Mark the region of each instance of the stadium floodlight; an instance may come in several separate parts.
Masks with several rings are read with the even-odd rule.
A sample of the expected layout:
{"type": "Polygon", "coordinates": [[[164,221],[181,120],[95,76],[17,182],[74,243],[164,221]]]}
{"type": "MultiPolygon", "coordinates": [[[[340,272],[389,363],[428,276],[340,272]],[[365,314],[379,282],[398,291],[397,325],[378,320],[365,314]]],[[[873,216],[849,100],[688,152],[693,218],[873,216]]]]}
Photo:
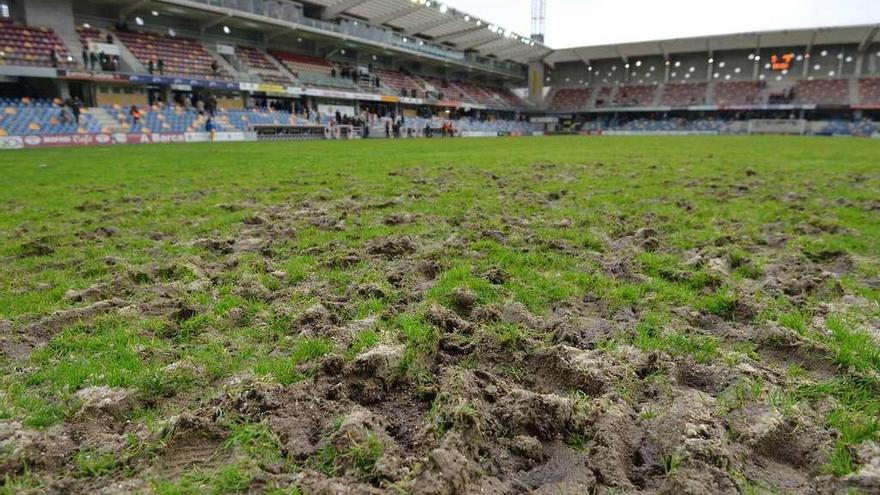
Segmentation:
{"type": "Polygon", "coordinates": [[[90,27],[92,26],[88,23],[83,23],[83,28],[88,29],[92,28],[90,27]]]}
{"type": "Polygon", "coordinates": [[[628,69],[630,68],[630,64],[628,63],[626,63],[624,67],[626,68],[624,69],[628,69]]]}
{"type": "Polygon", "coordinates": [[[742,71],[743,70],[739,67],[736,67],[734,70],[734,71],[736,74],[740,74],[742,71]]]}
{"type": "Polygon", "coordinates": [[[469,15],[465,15],[464,18],[465,21],[468,22],[470,21],[470,17],[469,15]]]}
{"type": "Polygon", "coordinates": [[[851,56],[847,56],[845,60],[847,63],[851,63],[853,61],[853,57],[851,56]]]}
{"type": "Polygon", "coordinates": [[[155,17],[159,16],[159,12],[156,10],[152,10],[151,13],[151,15],[155,17]]]}
{"type": "Polygon", "coordinates": [[[770,63],[766,63],[764,67],[764,68],[768,70],[772,68],[772,65],[770,63]]]}
{"type": "Polygon", "coordinates": [[[481,20],[477,20],[476,23],[477,26],[481,26],[482,25],[482,21],[481,20]]]}
{"type": "Polygon", "coordinates": [[[761,59],[760,55],[756,55],[755,57],[755,61],[760,61],[761,59]]]}
{"type": "Polygon", "coordinates": [[[225,24],[222,28],[223,32],[228,35],[229,34],[231,33],[231,29],[226,25],[225,24]]]}
{"type": "Polygon", "coordinates": [[[716,72],[717,73],[714,73],[713,77],[716,79],[720,78],[720,73],[716,72]]]}
{"type": "Polygon", "coordinates": [[[720,62],[718,66],[720,67],[718,68],[725,68],[726,64],[727,63],[723,61],[721,62],[720,62]]]}
{"type": "Polygon", "coordinates": [[[635,64],[637,68],[642,66],[642,62],[643,61],[639,60],[638,61],[637,60],[635,64]]]}
{"type": "Polygon", "coordinates": [[[814,66],[814,70],[816,71],[820,71],[821,69],[821,65],[819,64],[815,64],[814,66]]]}
{"type": "Polygon", "coordinates": [[[668,66],[672,63],[671,62],[670,60],[665,60],[665,65],[668,66]]]}
{"type": "Polygon", "coordinates": [[[820,53],[820,54],[822,57],[826,57],[828,55],[828,51],[826,50],[822,50],[820,53]]]}
{"type": "Polygon", "coordinates": [[[714,58],[709,58],[708,61],[709,64],[713,64],[714,62],[714,58]]]}
{"type": "Polygon", "coordinates": [[[444,14],[448,12],[448,6],[445,4],[441,4],[439,8],[439,11],[444,14]]]}
{"type": "Polygon", "coordinates": [[[168,32],[169,36],[174,37],[176,37],[176,32],[173,28],[169,28],[168,32]]]}
{"type": "Polygon", "coordinates": [[[135,16],[135,21],[136,25],[141,26],[145,25],[144,24],[144,22],[142,18],[138,16],[136,18],[135,16]]]}
{"type": "Polygon", "coordinates": [[[749,61],[750,60],[754,60],[755,59],[755,55],[752,53],[751,52],[748,56],[749,61]]]}
{"type": "Polygon", "coordinates": [[[832,70],[833,71],[829,71],[828,75],[830,76],[828,77],[834,77],[836,75],[836,71],[832,70]]]}
{"type": "Polygon", "coordinates": [[[676,60],[675,65],[676,68],[681,67],[682,64],[681,61],[677,61],[676,60]]]}

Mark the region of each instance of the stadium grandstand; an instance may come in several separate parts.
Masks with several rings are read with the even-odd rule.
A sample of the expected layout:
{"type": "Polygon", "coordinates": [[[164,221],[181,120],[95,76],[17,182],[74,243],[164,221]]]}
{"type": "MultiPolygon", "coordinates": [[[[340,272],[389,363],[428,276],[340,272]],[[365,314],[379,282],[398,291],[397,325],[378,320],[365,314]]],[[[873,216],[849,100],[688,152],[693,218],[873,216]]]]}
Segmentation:
{"type": "Polygon", "coordinates": [[[402,0],[179,0],[0,0],[0,96],[3,106],[0,129],[6,147],[19,147],[24,143],[142,142],[143,135],[174,141],[206,128],[225,133],[267,133],[291,138],[429,136],[442,129],[464,136],[574,132],[679,132],[734,133],[760,130],[749,121],[801,121],[800,132],[818,134],[871,135],[880,114],[880,37],[877,25],[730,35],[553,50],[538,36],[528,37],[438,2],[402,0]],[[315,131],[345,125],[345,133],[315,131]]]}

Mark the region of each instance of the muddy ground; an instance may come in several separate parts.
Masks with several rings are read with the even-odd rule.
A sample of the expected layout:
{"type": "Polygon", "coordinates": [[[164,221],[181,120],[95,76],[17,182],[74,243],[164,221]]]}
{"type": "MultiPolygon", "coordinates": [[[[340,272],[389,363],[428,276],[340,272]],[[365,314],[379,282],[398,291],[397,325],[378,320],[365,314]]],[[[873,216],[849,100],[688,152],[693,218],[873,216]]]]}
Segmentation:
{"type": "MultiPolygon", "coordinates": [[[[0,427],[0,474],[9,492],[61,493],[546,494],[662,493],[667,494],[880,493],[880,445],[877,441],[880,384],[878,243],[880,175],[869,164],[839,169],[818,183],[813,165],[745,162],[748,140],[728,149],[733,163],[713,161],[717,150],[689,142],[671,157],[655,160],[648,147],[635,157],[609,148],[609,155],[483,167],[442,161],[343,174],[329,168],[221,194],[204,187],[144,194],[94,191],[71,201],[71,217],[48,228],[29,219],[17,222],[4,262],[10,299],[23,300],[0,321],[4,373],[0,427]],[[69,283],[39,276],[47,270],[77,274],[69,283]],[[150,208],[162,219],[130,220],[150,208]]],[[[27,209],[23,197],[6,206],[27,209]]]]}

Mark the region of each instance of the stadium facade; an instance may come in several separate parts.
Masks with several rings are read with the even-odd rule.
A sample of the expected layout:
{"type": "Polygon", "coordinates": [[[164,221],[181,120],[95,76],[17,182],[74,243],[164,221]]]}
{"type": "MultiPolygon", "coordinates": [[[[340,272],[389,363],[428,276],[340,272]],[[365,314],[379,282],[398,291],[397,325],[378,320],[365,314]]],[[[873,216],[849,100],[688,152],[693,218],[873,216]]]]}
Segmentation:
{"type": "Polygon", "coordinates": [[[346,136],[391,136],[390,119],[404,119],[398,135],[423,135],[452,119],[456,130],[470,135],[521,134],[548,132],[747,132],[756,130],[855,135],[876,134],[880,111],[880,30],[878,25],[730,35],[554,50],[540,42],[434,0],[1,0],[0,96],[5,109],[0,125],[4,146],[186,140],[184,135],[205,130],[207,102],[214,128],[226,134],[259,131],[269,137],[322,137],[315,129],[343,123],[346,136]],[[72,102],[77,112],[72,120],[65,102],[72,102]]]}

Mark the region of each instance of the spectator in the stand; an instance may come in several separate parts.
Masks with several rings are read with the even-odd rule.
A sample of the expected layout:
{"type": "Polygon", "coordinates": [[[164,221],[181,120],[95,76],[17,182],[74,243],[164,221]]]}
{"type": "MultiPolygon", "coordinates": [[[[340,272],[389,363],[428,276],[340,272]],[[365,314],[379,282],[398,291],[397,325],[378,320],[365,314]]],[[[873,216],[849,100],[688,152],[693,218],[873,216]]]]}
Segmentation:
{"type": "Polygon", "coordinates": [[[113,37],[112,35],[108,33],[106,36],[106,44],[113,44],[114,42],[113,37]]]}
{"type": "Polygon", "coordinates": [[[381,85],[379,77],[376,77],[375,80],[375,87],[380,89],[381,85]]]}
{"type": "Polygon", "coordinates": [[[98,63],[98,57],[96,53],[92,52],[89,53],[89,59],[92,72],[93,71],[95,71],[98,63]]]}
{"type": "Polygon", "coordinates": [[[203,100],[199,98],[196,102],[195,106],[199,115],[204,115],[205,111],[205,104],[203,100]]]}
{"type": "Polygon", "coordinates": [[[71,105],[71,101],[68,97],[68,99],[64,100],[60,113],[62,123],[66,124],[70,124],[74,122],[74,117],[71,111],[70,103],[71,105]]]}
{"type": "Polygon", "coordinates": [[[74,97],[71,103],[71,110],[75,121],[78,125],[80,122],[80,118],[82,102],[80,101],[79,97],[74,97]]]}
{"type": "Polygon", "coordinates": [[[140,111],[137,106],[132,106],[129,113],[131,117],[133,126],[134,125],[138,125],[140,123],[141,115],[140,111]]]}
{"type": "Polygon", "coordinates": [[[341,124],[342,123],[342,119],[341,114],[339,110],[336,110],[335,115],[335,119],[337,124],[341,124]]]}
{"type": "Polygon", "coordinates": [[[386,138],[390,138],[391,136],[391,125],[390,120],[386,120],[385,123],[385,134],[386,138]]]}
{"type": "Polygon", "coordinates": [[[147,64],[147,69],[149,73],[150,74],[154,74],[155,68],[154,60],[150,59],[147,64]]]}
{"type": "Polygon", "coordinates": [[[219,65],[218,63],[215,59],[211,64],[211,69],[212,73],[215,77],[219,75],[219,65]]]}
{"type": "Polygon", "coordinates": [[[112,65],[111,69],[115,72],[118,71],[119,67],[119,56],[115,54],[112,58],[112,65]]]}
{"type": "Polygon", "coordinates": [[[57,54],[54,48],[52,48],[49,53],[50,61],[52,67],[57,67],[58,65],[58,59],[57,54]]]}
{"type": "Polygon", "coordinates": [[[215,141],[216,131],[216,126],[214,122],[213,117],[209,116],[206,121],[205,126],[205,130],[209,133],[211,142],[215,141]]]}
{"type": "Polygon", "coordinates": [[[164,75],[164,60],[160,58],[157,63],[157,67],[160,75],[164,75]]]}
{"type": "Polygon", "coordinates": [[[331,77],[335,78],[337,75],[336,68],[334,67],[332,68],[331,69],[331,77]]]}
{"type": "Polygon", "coordinates": [[[108,58],[106,54],[102,51],[99,54],[99,58],[100,66],[101,70],[105,70],[105,68],[109,65],[108,62],[108,58]]]}
{"type": "Polygon", "coordinates": [[[84,45],[83,51],[82,52],[83,66],[87,69],[88,69],[89,63],[89,52],[88,47],[84,45]]]}

